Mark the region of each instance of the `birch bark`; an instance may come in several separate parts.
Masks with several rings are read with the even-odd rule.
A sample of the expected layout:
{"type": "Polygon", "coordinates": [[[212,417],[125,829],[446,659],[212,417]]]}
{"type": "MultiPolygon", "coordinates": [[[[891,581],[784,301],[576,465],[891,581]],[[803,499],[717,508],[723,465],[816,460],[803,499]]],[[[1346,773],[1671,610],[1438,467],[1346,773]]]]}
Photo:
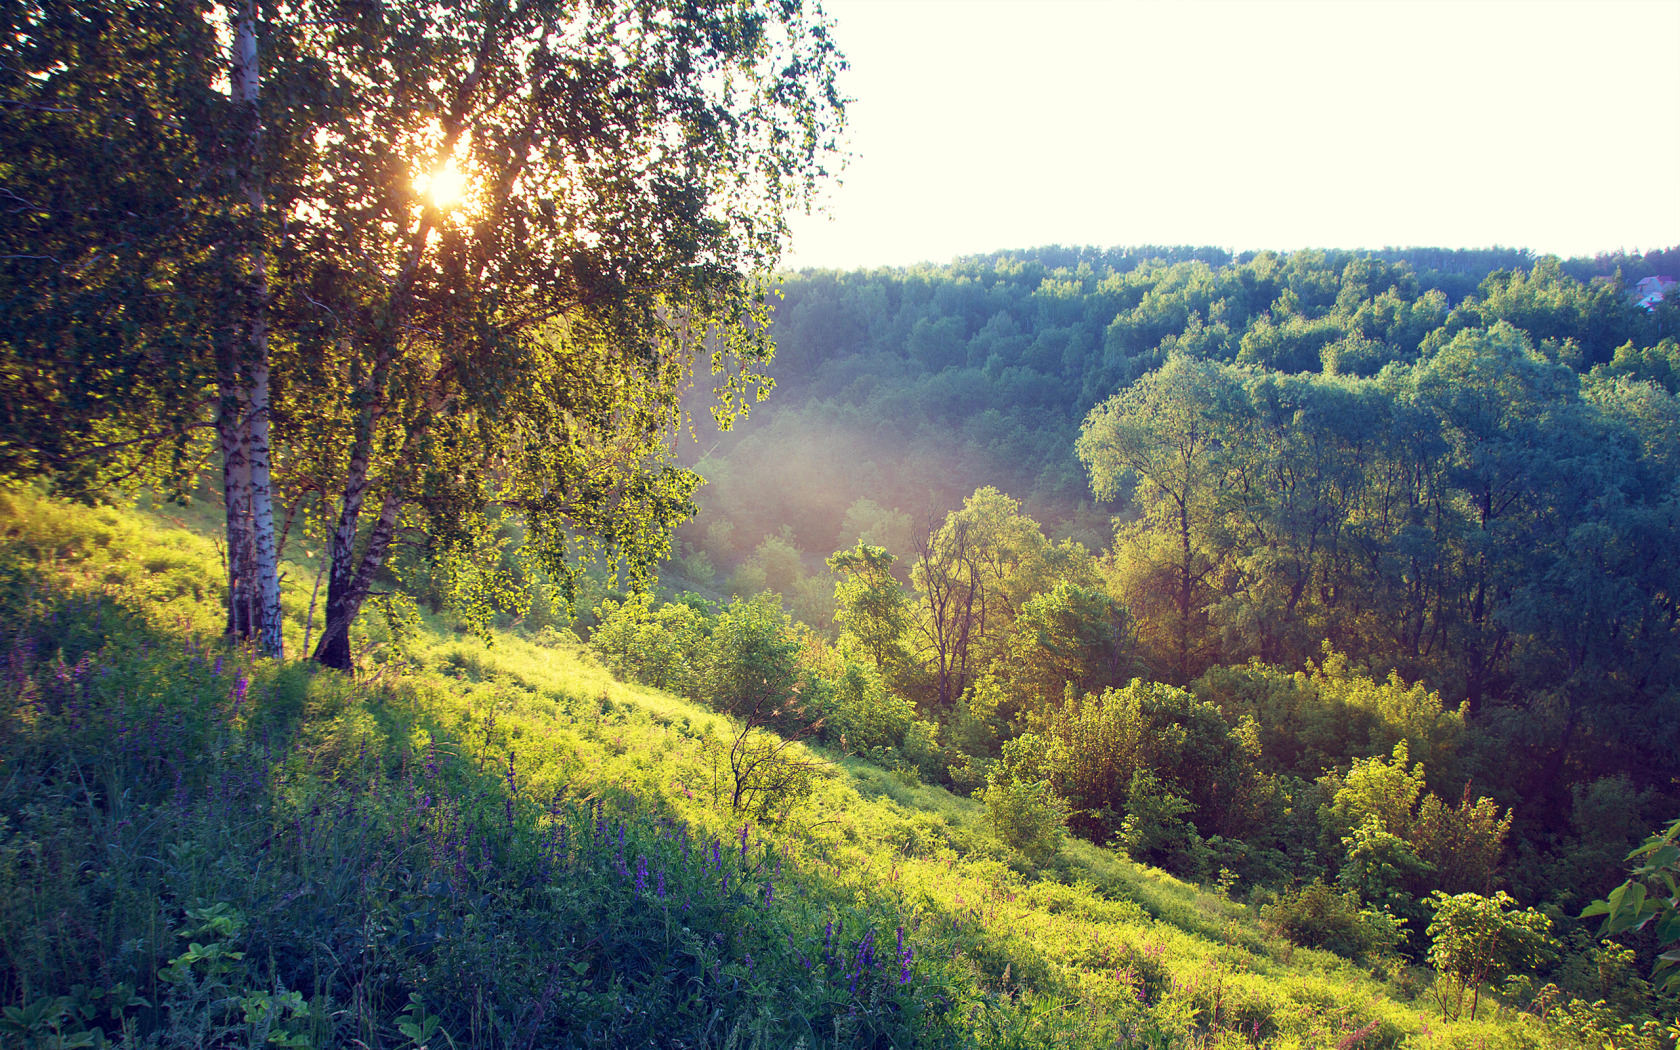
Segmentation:
{"type": "Polygon", "coordinates": [[[245,123],[244,153],[237,168],[237,182],[247,210],[247,237],[245,245],[243,359],[238,382],[245,412],[241,432],[249,522],[246,591],[255,612],[247,630],[256,635],[264,655],[277,659],[284,655],[272,491],[269,414],[270,402],[268,327],[265,312],[269,294],[263,221],[266,204],[261,175],[262,139],[256,0],[243,0],[236,15],[232,79],[233,98],[245,123]]]}

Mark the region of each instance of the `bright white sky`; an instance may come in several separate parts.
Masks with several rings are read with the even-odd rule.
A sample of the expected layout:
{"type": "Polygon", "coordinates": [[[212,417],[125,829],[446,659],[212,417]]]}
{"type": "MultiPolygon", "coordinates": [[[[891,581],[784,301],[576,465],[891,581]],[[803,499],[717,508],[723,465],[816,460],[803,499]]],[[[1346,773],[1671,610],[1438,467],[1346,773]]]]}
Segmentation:
{"type": "Polygon", "coordinates": [[[851,69],[844,77],[853,161],[827,196],[828,215],[797,220],[790,266],[854,267],[948,261],[959,254],[1047,245],[1211,244],[1232,248],[1522,247],[1565,255],[1680,245],[1680,0],[1549,2],[1142,2],[1074,0],[826,0],[851,69]]]}

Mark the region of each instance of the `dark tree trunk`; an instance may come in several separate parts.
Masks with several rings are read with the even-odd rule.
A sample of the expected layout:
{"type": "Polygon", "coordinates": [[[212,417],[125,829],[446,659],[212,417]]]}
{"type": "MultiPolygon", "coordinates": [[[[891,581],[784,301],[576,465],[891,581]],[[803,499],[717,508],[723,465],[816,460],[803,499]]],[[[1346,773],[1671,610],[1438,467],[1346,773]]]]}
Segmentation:
{"type": "MultiPolygon", "coordinates": [[[[400,490],[393,485],[382,502],[380,515],[358,560],[354,555],[355,523],[350,523],[344,558],[339,558],[339,536],[334,537],[334,554],[322,635],[313,658],[323,665],[345,671],[353,671],[353,655],[350,644],[349,630],[371,589],[374,577],[383,563],[393,537],[403,500],[400,490]]],[[[340,535],[345,532],[341,521],[340,535]]]]}

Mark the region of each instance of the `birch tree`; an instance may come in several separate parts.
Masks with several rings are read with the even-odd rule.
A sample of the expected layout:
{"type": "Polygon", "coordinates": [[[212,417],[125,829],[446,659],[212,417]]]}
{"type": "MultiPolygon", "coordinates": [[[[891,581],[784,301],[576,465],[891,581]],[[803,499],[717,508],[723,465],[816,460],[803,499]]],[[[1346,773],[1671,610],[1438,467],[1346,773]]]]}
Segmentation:
{"type": "Polygon", "coordinates": [[[185,0],[7,6],[0,14],[0,143],[0,281],[7,317],[0,353],[0,474],[44,478],[61,495],[93,500],[120,486],[143,486],[178,494],[189,486],[213,446],[199,439],[214,406],[227,496],[228,637],[259,638],[266,653],[280,655],[279,605],[272,520],[267,504],[266,326],[263,311],[267,297],[256,7],[249,1],[223,20],[206,4],[185,0]]]}
{"type": "Polygon", "coordinates": [[[844,105],[833,80],[842,63],[821,13],[796,3],[563,3],[558,0],[479,0],[461,5],[241,2],[91,1],[5,9],[0,242],[11,331],[0,340],[0,468],[9,476],[47,476],[64,492],[95,497],[112,483],[173,483],[181,492],[219,450],[228,515],[229,635],[281,655],[275,499],[313,508],[331,533],[325,624],[316,658],[349,667],[349,629],[397,543],[415,543],[431,558],[463,557],[493,505],[517,512],[562,589],[592,554],[646,570],[665,552],[669,527],[691,512],[696,476],[669,465],[669,435],[685,418],[679,392],[709,364],[722,420],[767,386],[755,370],[771,351],[754,276],[772,269],[787,234],[786,213],[806,201],[834,158],[844,105]]]}
{"type": "Polygon", "coordinates": [[[710,363],[724,418],[761,383],[753,368],[770,350],[749,276],[773,265],[786,234],[785,213],[806,198],[832,155],[842,104],[832,82],[839,60],[823,20],[795,5],[479,2],[448,7],[324,8],[299,34],[299,48],[316,62],[320,102],[298,107],[294,140],[311,153],[308,173],[283,191],[271,182],[269,207],[285,216],[286,233],[276,242],[276,305],[288,335],[274,425],[296,457],[286,476],[294,496],[312,492],[332,528],[325,624],[315,658],[334,668],[351,666],[350,629],[396,542],[416,542],[438,557],[459,549],[492,503],[517,511],[563,592],[581,560],[600,554],[647,568],[667,551],[669,527],[691,513],[696,476],[669,464],[669,434],[684,418],[679,396],[698,361],[710,363]]]}

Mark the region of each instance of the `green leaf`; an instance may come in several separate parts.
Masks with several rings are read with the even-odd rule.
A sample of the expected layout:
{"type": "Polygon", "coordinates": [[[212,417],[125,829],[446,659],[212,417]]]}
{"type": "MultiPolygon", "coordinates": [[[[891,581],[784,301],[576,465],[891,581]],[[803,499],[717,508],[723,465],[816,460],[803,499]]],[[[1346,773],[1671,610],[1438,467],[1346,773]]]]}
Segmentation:
{"type": "Polygon", "coordinates": [[[1653,854],[1648,863],[1648,867],[1659,868],[1671,866],[1680,858],[1680,847],[1672,843],[1665,843],[1653,854]]]}
{"type": "Polygon", "coordinates": [[[1667,944],[1680,938],[1680,911],[1670,908],[1656,926],[1656,936],[1660,944],[1667,944]]]}
{"type": "Polygon", "coordinates": [[[1618,888],[1610,894],[1611,924],[1618,931],[1643,922],[1642,913],[1647,894],[1645,886],[1639,883],[1629,882],[1618,888]]]}

